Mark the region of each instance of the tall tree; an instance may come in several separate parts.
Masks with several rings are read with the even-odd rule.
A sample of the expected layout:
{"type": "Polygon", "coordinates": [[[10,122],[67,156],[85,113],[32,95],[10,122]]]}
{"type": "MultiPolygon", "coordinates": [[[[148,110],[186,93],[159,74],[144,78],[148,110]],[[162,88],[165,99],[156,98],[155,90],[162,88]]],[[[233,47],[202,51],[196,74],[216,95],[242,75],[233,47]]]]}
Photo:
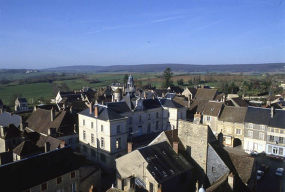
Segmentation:
{"type": "Polygon", "coordinates": [[[128,79],[128,75],[126,73],[123,79],[123,82],[126,86],[128,79]]]}
{"type": "Polygon", "coordinates": [[[167,88],[168,87],[172,85],[173,83],[171,79],[173,75],[173,73],[171,69],[172,68],[166,68],[166,69],[163,74],[165,81],[164,79],[163,87],[167,88]]]}

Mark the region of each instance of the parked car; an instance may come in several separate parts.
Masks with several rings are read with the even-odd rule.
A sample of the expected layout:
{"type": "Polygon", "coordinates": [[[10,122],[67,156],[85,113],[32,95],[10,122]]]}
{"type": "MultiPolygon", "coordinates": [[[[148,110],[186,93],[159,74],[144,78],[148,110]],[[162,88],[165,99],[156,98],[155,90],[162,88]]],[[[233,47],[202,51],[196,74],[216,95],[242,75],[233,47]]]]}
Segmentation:
{"type": "Polygon", "coordinates": [[[254,151],[255,150],[246,149],[245,152],[251,155],[258,155],[258,152],[254,151]]]}
{"type": "Polygon", "coordinates": [[[257,169],[264,172],[265,174],[268,170],[268,166],[265,164],[263,164],[257,169]]]}
{"type": "Polygon", "coordinates": [[[276,173],[276,175],[281,176],[282,176],[284,169],[282,168],[277,168],[276,173]]]}
{"type": "Polygon", "coordinates": [[[251,154],[252,155],[256,156],[256,155],[260,154],[258,152],[254,151],[252,151],[251,154]]]}
{"type": "Polygon", "coordinates": [[[264,172],[259,170],[257,172],[257,180],[260,180],[261,178],[264,174],[264,172]]]}
{"type": "Polygon", "coordinates": [[[270,157],[272,159],[280,161],[283,161],[284,158],[283,157],[272,154],[268,157],[270,157]]]}

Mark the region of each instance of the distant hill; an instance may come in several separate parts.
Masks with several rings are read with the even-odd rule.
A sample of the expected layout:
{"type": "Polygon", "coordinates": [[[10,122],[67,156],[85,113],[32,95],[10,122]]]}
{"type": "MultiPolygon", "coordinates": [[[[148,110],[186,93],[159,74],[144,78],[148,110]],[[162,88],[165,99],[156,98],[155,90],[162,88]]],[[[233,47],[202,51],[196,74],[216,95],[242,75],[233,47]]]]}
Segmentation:
{"type": "Polygon", "coordinates": [[[259,73],[274,72],[285,72],[285,63],[267,63],[265,64],[242,64],[220,65],[203,65],[181,64],[154,64],[128,65],[124,65],[102,66],[83,65],[71,66],[64,66],[60,67],[43,69],[42,71],[70,72],[75,73],[92,73],[97,72],[95,73],[112,72],[162,72],[168,67],[174,71],[197,72],[223,72],[223,73],[227,72],[231,73],[238,72],[255,72],[259,73]]]}

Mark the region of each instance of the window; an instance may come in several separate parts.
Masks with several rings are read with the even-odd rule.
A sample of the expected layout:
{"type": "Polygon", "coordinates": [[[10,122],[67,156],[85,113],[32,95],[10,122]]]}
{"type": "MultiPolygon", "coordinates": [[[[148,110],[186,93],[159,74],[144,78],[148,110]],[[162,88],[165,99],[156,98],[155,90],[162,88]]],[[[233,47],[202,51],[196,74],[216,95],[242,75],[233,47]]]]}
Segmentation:
{"type": "Polygon", "coordinates": [[[207,121],[211,121],[211,117],[209,116],[207,116],[207,121]]]}
{"type": "Polygon", "coordinates": [[[248,128],[253,129],[253,125],[254,124],[250,123],[248,124],[248,128]]]}
{"type": "Polygon", "coordinates": [[[283,157],[283,148],[280,147],[279,150],[279,155],[282,155],[283,157]]]}
{"type": "Polygon", "coordinates": [[[158,111],[156,114],[156,118],[159,118],[158,111]]]}
{"type": "Polygon", "coordinates": [[[83,139],[86,140],[86,133],[87,132],[83,131],[83,139]]]}
{"type": "Polygon", "coordinates": [[[82,151],[87,152],[87,148],[84,144],[83,149],[84,150],[82,151]]]}
{"type": "Polygon", "coordinates": [[[156,122],[156,130],[158,130],[159,126],[159,122],[157,120],[156,122]]]}
{"type": "Polygon", "coordinates": [[[58,177],[57,180],[57,184],[61,184],[62,182],[62,177],[58,177]]]}
{"type": "Polygon", "coordinates": [[[116,149],[120,149],[121,147],[121,138],[117,138],[116,141],[116,149]]]}
{"type": "Polygon", "coordinates": [[[260,130],[264,131],[265,130],[265,126],[264,125],[260,125],[260,130]]]}
{"type": "Polygon", "coordinates": [[[93,128],[93,122],[91,122],[91,128],[93,128]]]}
{"type": "Polygon", "coordinates": [[[85,126],[85,120],[83,118],[83,126],[85,126]]]}
{"type": "Polygon", "coordinates": [[[280,133],[283,134],[284,132],[284,130],[280,130],[280,133]]]}
{"type": "Polygon", "coordinates": [[[100,158],[102,162],[106,162],[106,156],[104,154],[100,154],[100,158]]]}
{"type": "Polygon", "coordinates": [[[148,120],[150,120],[150,114],[148,114],[148,120]]]}
{"type": "Polygon", "coordinates": [[[274,132],[274,130],[275,129],[271,128],[271,132],[274,132]]]}
{"type": "Polygon", "coordinates": [[[274,142],[274,136],[270,135],[269,140],[270,142],[274,142]]]}
{"type": "Polygon", "coordinates": [[[94,134],[91,134],[91,143],[94,144],[94,134]]]}
{"type": "Polygon", "coordinates": [[[252,131],[248,131],[248,136],[249,138],[253,138],[253,132],[252,131]]]}
{"type": "Polygon", "coordinates": [[[76,183],[72,183],[74,184],[71,184],[70,188],[71,190],[71,192],[76,192],[76,183]]]}
{"type": "Polygon", "coordinates": [[[91,155],[92,157],[96,157],[96,153],[94,149],[91,149],[91,155]]]}
{"type": "Polygon", "coordinates": [[[101,132],[104,132],[104,127],[105,126],[101,125],[101,132]]]}
{"type": "Polygon", "coordinates": [[[132,117],[129,117],[129,122],[131,125],[132,121],[132,117]]]}
{"type": "Polygon", "coordinates": [[[69,138],[69,144],[72,144],[73,142],[73,138],[69,138]]]}
{"type": "Polygon", "coordinates": [[[259,132],[261,133],[259,133],[259,138],[260,140],[264,140],[264,133],[259,132]]]}
{"type": "Polygon", "coordinates": [[[282,145],[283,141],[283,137],[279,137],[279,143],[281,143],[282,145]]]}
{"type": "Polygon", "coordinates": [[[275,133],[279,133],[279,129],[275,129],[275,133]]]}
{"type": "Polygon", "coordinates": [[[278,148],[277,147],[273,147],[273,153],[276,154],[277,154],[278,150],[278,148]]]}
{"type": "Polygon", "coordinates": [[[70,173],[70,178],[75,178],[75,171],[74,171],[70,173]]]}
{"type": "Polygon", "coordinates": [[[142,120],[140,115],[139,118],[139,122],[143,121],[142,120]]]}
{"type": "Polygon", "coordinates": [[[41,191],[43,191],[47,190],[47,186],[48,188],[47,183],[43,183],[42,185],[41,183],[41,191]]]}
{"type": "Polygon", "coordinates": [[[105,138],[101,137],[101,148],[104,148],[105,146],[104,139],[105,138]]]}
{"type": "Polygon", "coordinates": [[[150,130],[151,126],[152,125],[148,124],[147,131],[149,134],[151,130],[151,128],[150,130]]]}
{"type": "Polygon", "coordinates": [[[241,135],[241,129],[236,129],[236,133],[237,135],[241,135]]]}
{"type": "Polygon", "coordinates": [[[117,133],[121,133],[121,129],[119,124],[117,127],[117,133]]]}
{"type": "Polygon", "coordinates": [[[132,127],[130,127],[129,130],[129,137],[133,136],[132,135],[132,127]]]}

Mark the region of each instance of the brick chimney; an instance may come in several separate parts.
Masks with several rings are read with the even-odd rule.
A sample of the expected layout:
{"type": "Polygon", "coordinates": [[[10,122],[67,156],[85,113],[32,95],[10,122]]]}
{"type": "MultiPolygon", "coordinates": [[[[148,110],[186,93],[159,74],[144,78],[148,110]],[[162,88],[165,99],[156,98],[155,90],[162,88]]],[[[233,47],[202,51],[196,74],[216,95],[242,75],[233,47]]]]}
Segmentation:
{"type": "Polygon", "coordinates": [[[63,139],[60,144],[60,148],[64,148],[65,146],[65,141],[63,139]]]}
{"type": "Polygon", "coordinates": [[[195,115],[194,113],[194,121],[192,121],[196,124],[200,124],[201,120],[201,113],[200,112],[198,113],[197,111],[195,115]]]}
{"type": "Polygon", "coordinates": [[[129,153],[132,152],[132,145],[134,145],[130,142],[128,142],[128,148],[127,152],[129,153]]]}
{"type": "Polygon", "coordinates": [[[90,114],[92,114],[93,110],[93,102],[91,102],[89,107],[90,109],[90,114]]]}
{"type": "Polygon", "coordinates": [[[51,113],[51,121],[54,121],[55,117],[55,111],[53,107],[52,106],[51,113]]]}
{"type": "Polygon", "coordinates": [[[95,105],[94,110],[94,117],[98,117],[99,113],[99,109],[98,105],[95,105]]]}
{"type": "Polygon", "coordinates": [[[178,142],[173,142],[173,149],[178,155],[178,142]]]}

